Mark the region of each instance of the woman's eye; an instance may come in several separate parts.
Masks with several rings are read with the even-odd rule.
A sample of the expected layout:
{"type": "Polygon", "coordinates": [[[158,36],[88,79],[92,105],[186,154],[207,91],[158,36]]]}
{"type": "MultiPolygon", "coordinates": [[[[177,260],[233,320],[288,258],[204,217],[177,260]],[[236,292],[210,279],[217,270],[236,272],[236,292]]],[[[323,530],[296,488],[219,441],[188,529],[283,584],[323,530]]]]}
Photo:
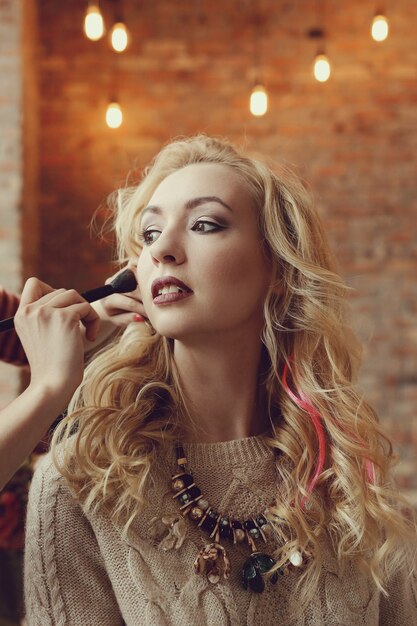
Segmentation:
{"type": "Polygon", "coordinates": [[[206,220],[198,220],[193,224],[192,229],[193,231],[206,233],[204,232],[214,232],[222,229],[223,227],[218,224],[217,223],[206,220]]]}
{"type": "Polygon", "coordinates": [[[140,239],[144,242],[145,245],[150,245],[156,241],[156,240],[160,234],[160,231],[152,229],[146,229],[148,230],[143,230],[140,235],[140,239]]]}

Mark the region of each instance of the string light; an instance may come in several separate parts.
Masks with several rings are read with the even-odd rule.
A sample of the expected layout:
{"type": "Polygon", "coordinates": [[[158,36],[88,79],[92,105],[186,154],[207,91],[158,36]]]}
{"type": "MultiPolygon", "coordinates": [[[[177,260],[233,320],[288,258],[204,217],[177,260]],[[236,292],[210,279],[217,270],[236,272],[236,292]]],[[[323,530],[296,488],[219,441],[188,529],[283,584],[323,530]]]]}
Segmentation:
{"type": "Polygon", "coordinates": [[[257,0],[253,0],[253,15],[252,19],[253,29],[253,79],[252,88],[249,101],[249,109],[251,114],[256,117],[262,117],[268,112],[268,94],[262,80],[260,78],[262,75],[262,46],[264,39],[263,32],[266,20],[266,16],[259,4],[257,0]]]}
{"type": "Polygon", "coordinates": [[[329,61],[327,56],[323,52],[319,52],[315,58],[313,70],[314,76],[317,81],[322,82],[326,82],[329,78],[331,73],[331,69],[329,61]]]}
{"type": "MultiPolygon", "coordinates": [[[[321,40],[314,60],[313,73],[316,80],[323,83],[329,80],[332,70],[329,60],[325,52],[323,42],[325,36],[323,28],[314,28],[307,32],[309,37],[321,40]]],[[[103,36],[105,29],[103,17],[99,7],[99,0],[90,0],[85,14],[84,27],[85,34],[91,41],[97,41],[103,36]]],[[[266,114],[268,110],[268,94],[264,85],[260,82],[256,82],[251,92],[250,99],[250,111],[253,116],[260,117],[266,114]]],[[[130,39],[130,34],[121,17],[120,11],[115,15],[116,21],[111,30],[111,46],[117,52],[123,52],[128,46],[130,39]]],[[[378,42],[384,41],[388,37],[389,31],[389,23],[382,11],[377,11],[373,19],[371,27],[371,34],[373,39],[378,42]]],[[[119,128],[123,122],[123,113],[121,107],[115,100],[108,104],[106,111],[106,123],[111,128],[119,128]]],[[[254,20],[259,35],[261,20],[258,14],[254,20]]],[[[255,57],[259,55],[259,41],[255,41],[255,57]]],[[[255,66],[259,65],[259,58],[255,64],[255,66]]]]}
{"type": "Polygon", "coordinates": [[[319,42],[313,66],[313,74],[316,80],[320,82],[326,82],[330,78],[331,72],[331,68],[329,60],[325,51],[324,43],[325,35],[323,28],[313,28],[308,31],[308,35],[311,39],[315,39],[319,42]]]}
{"type": "Polygon", "coordinates": [[[114,24],[111,33],[111,44],[113,48],[116,52],[123,52],[126,48],[129,41],[129,37],[127,29],[123,22],[118,22],[114,24]]]}
{"type": "Polygon", "coordinates": [[[84,30],[85,34],[90,40],[95,41],[99,40],[103,36],[104,32],[104,21],[98,4],[92,4],[90,2],[86,12],[84,23],[84,30]]]}
{"type": "Polygon", "coordinates": [[[383,14],[379,13],[374,16],[371,27],[371,33],[372,37],[375,41],[380,42],[384,41],[388,36],[389,30],[389,26],[387,18],[383,14]]]}
{"type": "Polygon", "coordinates": [[[264,116],[268,109],[268,95],[266,90],[264,86],[260,84],[256,84],[253,89],[251,93],[250,100],[250,110],[251,114],[257,117],[264,116]]]}
{"type": "Polygon", "coordinates": [[[119,128],[123,121],[123,114],[120,105],[116,102],[110,102],[107,107],[106,114],[106,122],[109,127],[113,129],[119,128]]]}

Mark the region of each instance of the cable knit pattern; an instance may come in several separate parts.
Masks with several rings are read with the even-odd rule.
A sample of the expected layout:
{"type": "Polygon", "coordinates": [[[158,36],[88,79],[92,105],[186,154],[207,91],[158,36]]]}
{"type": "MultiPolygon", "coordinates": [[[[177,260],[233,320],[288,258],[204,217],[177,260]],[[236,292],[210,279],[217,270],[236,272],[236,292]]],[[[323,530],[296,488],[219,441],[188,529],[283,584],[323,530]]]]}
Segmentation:
{"type": "MultiPolygon", "coordinates": [[[[149,481],[146,505],[132,526],[126,539],[104,513],[87,515],[73,498],[48,456],[39,464],[31,488],[27,526],[27,544],[25,568],[25,589],[28,626],[119,626],[262,626],[273,624],[284,626],[402,626],[417,623],[416,580],[400,573],[392,583],[388,600],[382,598],[372,581],[352,565],[341,572],[329,545],[323,544],[324,559],[318,590],[307,609],[302,613],[296,611],[295,585],[299,574],[294,570],[273,586],[269,582],[263,595],[245,591],[240,584],[241,567],[249,552],[247,547],[225,544],[233,569],[229,581],[213,584],[193,573],[193,562],[199,550],[210,540],[190,523],[182,548],[163,552],[151,535],[150,522],[153,517],[179,513],[170,490],[170,478],[176,466],[174,449],[160,450],[149,481]]],[[[196,482],[211,505],[240,519],[259,513],[274,497],[275,463],[273,454],[260,436],[240,440],[211,444],[185,444],[184,449],[196,482]]]]}

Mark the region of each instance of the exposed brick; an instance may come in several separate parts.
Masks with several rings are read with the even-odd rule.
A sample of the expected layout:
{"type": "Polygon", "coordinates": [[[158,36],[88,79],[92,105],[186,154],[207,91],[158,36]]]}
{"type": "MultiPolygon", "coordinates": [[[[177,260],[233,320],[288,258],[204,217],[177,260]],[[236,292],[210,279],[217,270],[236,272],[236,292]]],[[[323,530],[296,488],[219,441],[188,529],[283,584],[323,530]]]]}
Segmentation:
{"type": "MultiPolygon", "coordinates": [[[[0,234],[0,284],[12,291],[20,290],[21,273],[19,207],[21,199],[22,181],[22,160],[21,145],[22,141],[21,124],[22,114],[21,91],[21,55],[20,46],[21,24],[21,5],[20,0],[13,2],[3,0],[0,4],[0,134],[0,215],[1,219],[0,234]]],[[[0,363],[0,409],[16,396],[19,386],[19,374],[17,369],[0,363]]]]}

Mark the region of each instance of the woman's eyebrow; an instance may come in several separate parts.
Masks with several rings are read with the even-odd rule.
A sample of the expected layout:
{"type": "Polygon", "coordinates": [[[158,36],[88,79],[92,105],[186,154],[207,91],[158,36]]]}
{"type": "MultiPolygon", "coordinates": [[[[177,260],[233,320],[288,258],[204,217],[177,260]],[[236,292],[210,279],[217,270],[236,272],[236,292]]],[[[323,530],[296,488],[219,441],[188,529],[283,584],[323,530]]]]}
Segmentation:
{"type": "Polygon", "coordinates": [[[185,208],[192,209],[202,204],[212,202],[216,202],[220,204],[230,211],[233,211],[231,207],[225,202],[220,198],[216,196],[206,196],[202,197],[198,197],[190,200],[185,203],[185,208]]]}
{"type": "MultiPolygon", "coordinates": [[[[198,197],[188,200],[184,205],[186,209],[193,209],[199,206],[199,205],[211,202],[215,202],[220,204],[230,211],[234,210],[225,202],[220,198],[216,196],[205,196],[203,197],[198,197]]],[[[154,214],[159,215],[163,212],[161,208],[155,205],[149,205],[145,208],[144,208],[141,214],[141,220],[145,214],[149,212],[154,214]]]]}

